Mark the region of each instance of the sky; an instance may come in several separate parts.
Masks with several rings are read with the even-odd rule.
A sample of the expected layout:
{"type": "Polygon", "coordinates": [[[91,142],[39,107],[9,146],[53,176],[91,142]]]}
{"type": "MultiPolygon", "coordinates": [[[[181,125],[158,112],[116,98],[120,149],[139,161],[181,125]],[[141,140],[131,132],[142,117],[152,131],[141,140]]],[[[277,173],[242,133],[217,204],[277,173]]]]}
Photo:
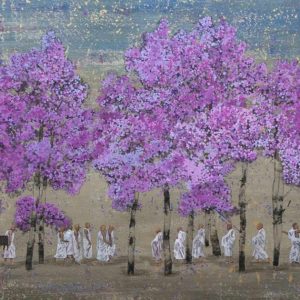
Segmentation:
{"type": "Polygon", "coordinates": [[[25,51],[39,44],[40,37],[49,30],[55,30],[65,45],[69,55],[73,58],[80,58],[87,57],[97,62],[112,56],[116,56],[129,47],[139,43],[143,32],[153,30],[161,18],[167,18],[174,32],[180,28],[190,29],[201,17],[209,15],[216,19],[224,17],[233,25],[237,27],[239,37],[248,43],[251,51],[256,51],[260,56],[294,58],[300,56],[300,0],[249,0],[245,1],[235,0],[100,0],[65,0],[61,1],[53,0],[2,0],[0,8],[0,50],[4,56],[16,51],[25,51]]]}

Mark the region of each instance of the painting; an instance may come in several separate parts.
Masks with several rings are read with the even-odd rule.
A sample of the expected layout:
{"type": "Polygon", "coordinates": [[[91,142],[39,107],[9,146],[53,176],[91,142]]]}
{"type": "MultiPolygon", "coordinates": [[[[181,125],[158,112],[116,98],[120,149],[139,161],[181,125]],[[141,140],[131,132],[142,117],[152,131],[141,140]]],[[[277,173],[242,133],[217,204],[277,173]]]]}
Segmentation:
{"type": "Polygon", "coordinates": [[[299,226],[300,156],[300,0],[0,0],[0,298],[5,300],[34,299],[244,299],[298,299],[300,288],[300,230],[299,226]]]}

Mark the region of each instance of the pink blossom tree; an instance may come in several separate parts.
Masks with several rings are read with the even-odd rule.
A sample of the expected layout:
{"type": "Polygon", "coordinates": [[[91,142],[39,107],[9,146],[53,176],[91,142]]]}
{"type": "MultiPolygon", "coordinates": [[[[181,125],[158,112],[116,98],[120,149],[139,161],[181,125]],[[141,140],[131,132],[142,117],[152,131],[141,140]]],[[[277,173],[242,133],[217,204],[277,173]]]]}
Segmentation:
{"type": "MultiPolygon", "coordinates": [[[[243,162],[241,186],[239,197],[240,219],[240,271],[245,271],[245,253],[244,253],[246,229],[246,202],[245,191],[247,175],[247,163],[251,162],[256,159],[256,143],[260,136],[260,129],[256,116],[251,108],[243,107],[239,107],[232,105],[215,105],[212,109],[198,114],[195,118],[188,123],[179,125],[174,130],[181,148],[185,150],[186,155],[196,164],[200,166],[199,170],[195,169],[191,178],[192,182],[191,187],[192,194],[195,198],[193,204],[197,203],[197,198],[195,192],[195,188],[200,193],[198,186],[213,186],[210,184],[214,181],[217,189],[218,183],[223,185],[224,177],[232,171],[236,162],[243,162]]],[[[211,237],[214,255],[220,255],[220,249],[218,242],[217,234],[211,237]]],[[[193,214],[196,210],[190,209],[189,216],[189,224],[192,224],[193,214]]],[[[189,238],[187,246],[187,254],[190,254],[190,262],[191,258],[190,248],[192,242],[189,238]]],[[[210,206],[208,201],[205,210],[210,206]]],[[[221,192],[218,199],[222,199],[221,192]]],[[[227,203],[226,202],[220,202],[220,205],[227,203]]],[[[202,197],[199,193],[201,202],[202,197]]],[[[211,207],[216,206],[213,203],[211,207]]],[[[192,235],[188,232],[188,236],[192,235]]]]}
{"type": "MultiPolygon", "coordinates": [[[[179,213],[181,216],[188,217],[188,219],[186,249],[186,259],[187,263],[192,262],[192,249],[194,225],[194,215],[202,211],[207,212],[223,212],[231,210],[231,197],[230,190],[221,175],[211,176],[212,181],[208,182],[206,177],[202,183],[198,182],[195,186],[191,185],[188,191],[181,197],[179,205],[179,213]]],[[[213,215],[212,218],[211,229],[211,236],[210,234],[213,253],[216,256],[221,255],[221,251],[218,238],[213,215]]]]}
{"type": "MultiPolygon", "coordinates": [[[[221,104],[229,107],[246,108],[248,99],[255,95],[257,88],[257,79],[261,77],[265,71],[264,65],[257,65],[253,59],[246,55],[246,44],[238,40],[236,36],[236,29],[229,25],[224,21],[214,24],[210,18],[201,19],[197,25],[191,32],[180,31],[172,36],[169,31],[167,22],[162,20],[155,32],[145,34],[141,48],[133,48],[127,51],[125,62],[128,70],[134,73],[142,85],[150,91],[155,91],[160,97],[155,103],[168,112],[167,117],[171,129],[178,124],[187,124],[197,118],[205,118],[215,106],[221,104]]],[[[206,131],[208,125],[199,129],[202,133],[197,138],[203,143],[211,133],[206,131]]],[[[248,146],[251,145],[251,150],[242,149],[243,152],[251,151],[254,146],[249,138],[248,146]]],[[[236,156],[234,148],[229,158],[236,156]]],[[[183,150],[175,143],[177,151],[183,150]]],[[[217,145],[211,146],[212,151],[216,149],[217,145]]],[[[226,153],[220,153],[221,157],[230,154],[226,153]]],[[[235,144],[239,145],[237,136],[235,144]]],[[[186,149],[189,156],[190,149],[186,149]]],[[[229,132],[231,127],[226,127],[229,132]]]]}
{"type": "Polygon", "coordinates": [[[239,202],[238,205],[240,217],[239,254],[239,272],[245,272],[245,254],[246,232],[246,209],[247,203],[246,192],[247,174],[248,164],[254,161],[257,157],[257,143],[260,137],[261,129],[259,122],[252,108],[246,107],[242,108],[232,107],[225,107],[216,111],[216,114],[212,113],[213,131],[215,135],[213,141],[214,147],[221,150],[220,153],[223,162],[228,160],[232,163],[236,163],[240,162],[242,171],[240,182],[239,194],[238,198],[239,202]]]}
{"type": "MultiPolygon", "coordinates": [[[[0,118],[1,134],[3,138],[0,145],[1,156],[0,161],[0,180],[6,182],[7,192],[13,192],[23,190],[33,183],[33,192],[37,194],[37,206],[42,199],[48,185],[55,189],[62,189],[71,194],[77,193],[85,179],[87,164],[91,157],[89,145],[92,113],[83,106],[87,96],[87,87],[76,73],[74,65],[66,58],[63,46],[52,31],[43,37],[41,49],[34,49],[26,53],[12,55],[9,62],[0,66],[0,99],[1,109],[4,113],[0,118]]],[[[36,214],[32,215],[31,237],[28,242],[27,249],[26,266],[28,270],[32,269],[32,256],[35,238],[34,234],[36,225],[39,225],[40,236],[39,245],[39,262],[43,264],[44,256],[44,247],[43,238],[44,226],[42,221],[37,224],[36,214]]]]}
{"type": "MultiPolygon", "coordinates": [[[[118,84],[113,77],[109,77],[107,82],[113,87],[108,90],[104,88],[103,107],[114,102],[112,111],[122,113],[129,120],[128,114],[133,115],[138,118],[137,125],[141,120],[144,125],[140,124],[137,126],[138,132],[133,134],[133,120],[124,135],[126,142],[129,136],[134,146],[129,148],[129,153],[139,144],[144,152],[151,144],[156,146],[155,151],[147,155],[151,163],[159,161],[164,162],[174,155],[185,156],[186,150],[182,149],[172,134],[173,129],[179,124],[188,124],[202,113],[202,117],[221,102],[225,106],[245,107],[247,99],[252,95],[256,80],[256,74],[259,74],[260,70],[252,59],[245,55],[246,45],[236,39],[236,30],[223,21],[218,24],[213,24],[211,18],[203,18],[191,32],[180,31],[174,35],[170,35],[167,20],[162,20],[155,31],[144,35],[143,44],[139,47],[135,47],[128,50],[125,55],[125,62],[126,68],[132,80],[127,77],[120,78],[118,84]],[[136,142],[135,138],[142,136],[148,137],[141,142],[136,142]],[[150,120],[160,127],[153,130],[153,125],[147,124],[150,120]]],[[[156,186],[164,187],[166,213],[168,217],[169,203],[169,194],[168,190],[170,171],[165,169],[167,172],[161,181],[156,179],[156,186]]],[[[169,237],[169,220],[164,227],[164,236],[165,262],[170,261],[168,235],[169,237]]],[[[186,171],[183,167],[180,173],[173,173],[176,179],[173,184],[185,179],[186,171]]],[[[204,132],[204,136],[210,134],[204,132]]],[[[163,175],[160,170],[159,174],[163,175]]]]}
{"type": "MultiPolygon", "coordinates": [[[[113,207],[119,210],[130,209],[130,215],[128,257],[128,274],[134,274],[134,255],[135,237],[134,233],[135,223],[135,215],[138,204],[138,194],[157,188],[163,188],[164,196],[165,225],[164,238],[169,240],[170,213],[170,204],[169,187],[179,182],[182,162],[181,156],[175,151],[170,136],[170,123],[166,121],[167,112],[155,104],[160,95],[155,92],[138,86],[138,83],[131,80],[126,76],[119,77],[111,74],[104,80],[101,95],[98,100],[100,108],[99,119],[95,133],[96,138],[95,151],[95,166],[105,177],[109,185],[109,194],[113,202],[113,207]]],[[[169,245],[165,262],[165,274],[171,273],[172,264],[169,245]]]]}
{"type": "Polygon", "coordinates": [[[273,236],[274,240],[273,257],[273,267],[279,266],[280,248],[282,229],[282,220],[284,209],[283,205],[284,197],[284,181],[288,184],[298,184],[298,157],[299,141],[297,133],[297,127],[299,123],[299,93],[300,71],[299,62],[295,61],[278,61],[274,66],[264,77],[260,84],[260,97],[255,98],[253,102],[255,108],[255,112],[259,118],[261,125],[263,129],[259,145],[263,150],[265,156],[273,158],[274,168],[274,177],[272,191],[273,221],[273,236]]]}

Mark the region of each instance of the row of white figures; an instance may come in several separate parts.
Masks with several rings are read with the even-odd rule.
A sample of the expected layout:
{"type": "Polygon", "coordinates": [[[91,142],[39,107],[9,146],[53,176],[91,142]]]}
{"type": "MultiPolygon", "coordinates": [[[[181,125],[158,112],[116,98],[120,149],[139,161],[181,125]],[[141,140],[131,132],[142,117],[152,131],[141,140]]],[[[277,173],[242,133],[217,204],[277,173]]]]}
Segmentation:
{"type": "MultiPolygon", "coordinates": [[[[252,255],[256,261],[267,261],[269,258],[267,254],[265,249],[266,243],[266,234],[262,223],[258,223],[257,228],[258,232],[252,239],[253,252],[252,255]]],[[[221,244],[224,250],[224,255],[227,262],[232,262],[233,250],[236,238],[235,230],[233,228],[232,224],[227,224],[227,233],[222,237],[221,244]]],[[[198,230],[193,240],[192,253],[192,257],[197,259],[205,256],[204,252],[205,242],[205,230],[203,225],[200,225],[198,230]]],[[[186,258],[186,232],[179,228],[177,237],[174,244],[174,258],[178,260],[182,260],[186,258]]],[[[152,256],[156,261],[160,261],[162,258],[162,249],[163,237],[162,232],[158,229],[156,236],[151,244],[152,250],[152,256]]],[[[299,247],[295,249],[297,249],[298,258],[299,260],[300,249],[299,247]]],[[[300,245],[300,240],[298,245],[300,245]]]]}
{"type": "MultiPolygon", "coordinates": [[[[64,228],[60,228],[57,235],[58,239],[57,244],[57,248],[56,253],[54,257],[57,259],[73,259],[79,263],[83,258],[87,259],[91,259],[93,255],[93,251],[91,235],[91,227],[89,223],[86,223],[83,230],[83,234],[81,236],[80,227],[78,224],[73,227],[73,231],[71,227],[66,230],[64,228]]],[[[106,262],[116,255],[116,248],[114,236],[114,227],[110,225],[107,230],[105,225],[101,225],[97,236],[97,240],[96,255],[97,260],[106,262]]]]}
{"type": "MultiPolygon", "coordinates": [[[[252,239],[253,252],[252,255],[256,262],[268,261],[269,257],[265,249],[266,245],[266,233],[261,222],[256,225],[258,231],[256,235],[252,239]]],[[[284,231],[282,232],[287,234],[291,242],[291,248],[289,256],[289,262],[293,264],[293,263],[300,264],[300,234],[299,236],[300,231],[298,223],[293,223],[291,228],[288,232],[284,231]]],[[[232,256],[232,251],[235,239],[235,233],[233,228],[231,224],[227,224],[228,233],[222,238],[222,243],[221,243],[224,248],[224,255],[231,260],[232,256]]]]}
{"type": "MultiPolygon", "coordinates": [[[[269,257],[265,249],[266,247],[266,234],[262,223],[258,223],[256,227],[257,229],[257,233],[252,239],[252,244],[253,250],[252,255],[254,258],[255,262],[261,262],[268,261],[269,257]]],[[[233,261],[232,259],[233,255],[233,248],[235,243],[236,237],[235,231],[232,224],[228,223],[230,224],[227,224],[227,233],[223,236],[221,241],[221,245],[224,249],[225,262],[230,263],[234,262],[233,261]]]]}
{"type": "MultiPolygon", "coordinates": [[[[86,223],[83,232],[83,236],[81,236],[79,225],[75,225],[73,229],[64,230],[62,227],[58,233],[58,237],[57,250],[55,256],[57,259],[74,258],[78,263],[83,258],[89,259],[92,258],[93,252],[91,238],[91,233],[90,224],[86,223]]],[[[97,251],[96,258],[101,261],[107,261],[112,257],[116,255],[116,248],[114,236],[114,230],[113,226],[109,226],[107,231],[105,225],[102,225],[98,233],[97,240],[97,251]]],[[[252,238],[253,254],[255,261],[265,261],[269,259],[265,249],[266,243],[266,234],[262,223],[258,223],[257,226],[258,233],[252,238]]],[[[297,223],[293,223],[292,227],[288,232],[284,231],[288,236],[291,242],[291,248],[289,256],[290,263],[300,263],[300,230],[297,223]]],[[[222,237],[221,244],[224,249],[224,255],[227,261],[232,262],[233,249],[236,237],[232,224],[227,224],[227,233],[222,237]]],[[[5,261],[10,260],[11,263],[16,256],[15,237],[16,226],[12,224],[9,230],[4,233],[8,238],[8,246],[5,246],[3,256],[5,261]]],[[[201,224],[193,241],[193,245],[192,254],[193,258],[199,258],[204,256],[205,230],[201,224]]],[[[185,249],[186,233],[179,227],[177,238],[174,245],[174,255],[175,259],[185,259],[185,249]]],[[[151,242],[152,250],[152,256],[159,262],[162,258],[162,249],[163,237],[162,232],[158,229],[155,239],[151,242]]]]}
{"type": "MultiPolygon", "coordinates": [[[[193,245],[192,254],[193,258],[197,258],[204,257],[205,234],[205,229],[204,231],[203,225],[200,225],[196,235],[193,240],[193,245]]],[[[185,255],[186,249],[185,244],[186,236],[186,232],[183,231],[182,228],[178,228],[178,235],[175,241],[174,246],[174,258],[180,260],[185,259],[185,255]]],[[[163,236],[161,230],[157,230],[156,235],[154,239],[151,243],[152,253],[153,258],[157,261],[160,261],[162,258],[162,252],[163,236]]]]}

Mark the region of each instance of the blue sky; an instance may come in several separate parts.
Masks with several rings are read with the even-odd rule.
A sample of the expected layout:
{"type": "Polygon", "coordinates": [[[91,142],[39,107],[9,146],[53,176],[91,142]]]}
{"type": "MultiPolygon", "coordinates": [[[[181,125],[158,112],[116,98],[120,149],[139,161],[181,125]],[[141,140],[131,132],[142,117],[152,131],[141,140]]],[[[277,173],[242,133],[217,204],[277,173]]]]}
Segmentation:
{"type": "Polygon", "coordinates": [[[74,57],[101,52],[121,52],[133,44],[139,43],[142,32],[152,30],[161,18],[168,18],[174,31],[181,27],[190,28],[201,17],[209,15],[216,19],[222,16],[226,17],[228,21],[238,28],[238,34],[240,38],[248,43],[252,51],[259,51],[271,57],[300,57],[300,38],[299,34],[300,22],[300,0],[257,0],[251,1],[229,0],[103,0],[66,0],[62,1],[52,0],[2,0],[0,8],[1,21],[0,36],[0,50],[4,55],[13,51],[21,51],[29,49],[34,45],[38,45],[40,37],[50,29],[54,29],[67,47],[70,55],[74,57]]]}

